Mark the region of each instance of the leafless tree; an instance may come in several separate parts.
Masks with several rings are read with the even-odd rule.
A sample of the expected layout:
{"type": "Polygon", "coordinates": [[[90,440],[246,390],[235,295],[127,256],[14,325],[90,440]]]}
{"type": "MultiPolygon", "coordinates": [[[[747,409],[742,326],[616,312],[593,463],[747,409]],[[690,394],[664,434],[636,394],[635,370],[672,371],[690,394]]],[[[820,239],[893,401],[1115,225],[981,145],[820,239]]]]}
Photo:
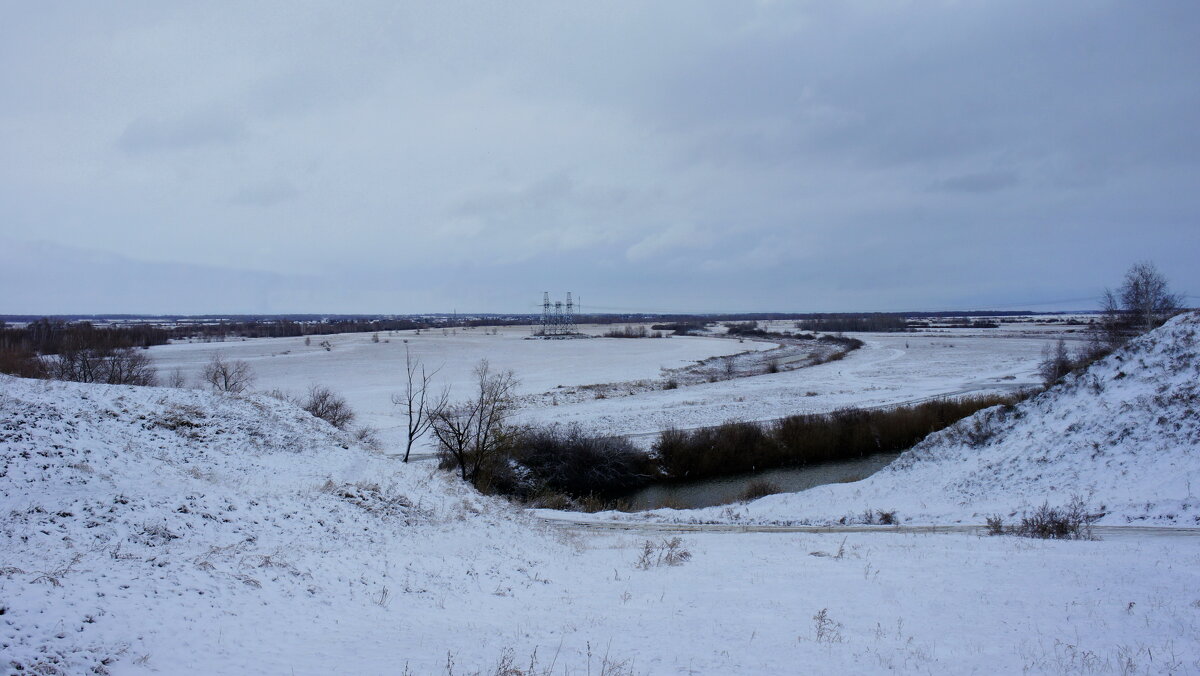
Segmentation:
{"type": "Polygon", "coordinates": [[[251,367],[247,362],[239,360],[230,362],[225,360],[218,354],[213,354],[212,358],[202,371],[202,379],[218,391],[237,393],[245,391],[253,381],[254,377],[251,367]]]}
{"type": "Polygon", "coordinates": [[[403,462],[408,462],[413,444],[430,430],[435,420],[447,406],[449,392],[446,388],[436,395],[430,389],[433,378],[440,371],[440,367],[428,373],[421,361],[412,359],[408,346],[406,344],[406,388],[404,392],[392,395],[392,403],[400,408],[407,419],[407,443],[403,462]]]}
{"type": "Polygon", "coordinates": [[[1171,292],[1165,278],[1151,262],[1141,262],[1132,266],[1126,273],[1123,283],[1116,291],[1106,288],[1102,303],[1104,328],[1111,343],[1120,343],[1133,334],[1150,330],[1161,324],[1182,309],[1182,297],[1171,292]]]}
{"type": "Polygon", "coordinates": [[[309,389],[306,400],[300,406],[314,416],[325,420],[338,429],[345,429],[355,416],[345,399],[335,393],[327,387],[313,384],[309,389]]]}
{"type": "Polygon", "coordinates": [[[78,382],[91,383],[141,385],[155,385],[156,379],[151,360],[143,352],[133,348],[91,348],[68,344],[63,347],[57,355],[44,358],[43,364],[45,371],[51,378],[78,382]]]}
{"type": "Polygon", "coordinates": [[[444,406],[432,420],[432,430],[439,443],[439,448],[459,471],[463,481],[476,482],[484,471],[503,454],[509,441],[508,419],[513,409],[513,396],[518,382],[511,370],[493,372],[487,359],[480,361],[474,370],[476,390],[471,399],[444,406]]]}
{"type": "Polygon", "coordinates": [[[105,358],[106,369],[105,382],[112,384],[154,385],[156,381],[155,372],[150,359],[143,351],[133,348],[124,348],[111,351],[105,358]]]}

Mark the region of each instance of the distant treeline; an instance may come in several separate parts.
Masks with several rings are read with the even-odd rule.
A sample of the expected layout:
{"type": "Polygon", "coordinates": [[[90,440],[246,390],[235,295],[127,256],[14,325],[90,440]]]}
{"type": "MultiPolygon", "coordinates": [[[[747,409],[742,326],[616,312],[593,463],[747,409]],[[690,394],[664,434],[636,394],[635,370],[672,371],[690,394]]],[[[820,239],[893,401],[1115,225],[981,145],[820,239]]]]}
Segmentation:
{"type": "Polygon", "coordinates": [[[65,349],[93,348],[98,349],[117,349],[137,347],[143,348],[167,343],[172,333],[169,329],[148,325],[126,325],[114,327],[97,327],[89,322],[68,322],[56,319],[40,318],[22,327],[12,327],[0,322],[0,351],[11,352],[26,352],[43,355],[60,353],[65,349]]]}
{"type": "Polygon", "coordinates": [[[851,315],[847,314],[829,315],[800,320],[795,323],[796,328],[804,331],[831,332],[880,332],[903,331],[910,327],[905,316],[900,314],[878,313],[851,315]]]}

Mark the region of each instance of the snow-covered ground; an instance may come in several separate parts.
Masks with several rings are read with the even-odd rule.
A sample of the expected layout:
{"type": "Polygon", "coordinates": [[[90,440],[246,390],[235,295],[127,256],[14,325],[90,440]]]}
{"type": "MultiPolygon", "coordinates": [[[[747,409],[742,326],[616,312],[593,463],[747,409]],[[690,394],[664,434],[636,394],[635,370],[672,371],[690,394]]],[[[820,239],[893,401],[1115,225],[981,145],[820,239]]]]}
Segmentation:
{"type": "MultiPolygon", "coordinates": [[[[1046,542],[958,533],[685,533],[679,545],[691,555],[677,565],[658,565],[663,532],[593,532],[546,524],[423,464],[407,465],[370,450],[284,401],[185,390],[71,384],[0,377],[0,664],[10,673],[516,674],[535,660],[543,674],[1001,673],[1200,673],[1200,538],[1133,530],[1098,541],[1046,542]]],[[[1080,378],[977,426],[971,420],[923,444],[890,470],[862,482],[767,498],[748,505],[673,515],[691,521],[777,522],[830,519],[867,509],[897,509],[911,521],[954,521],[1083,491],[1106,508],[1110,524],[1147,516],[1155,523],[1191,524],[1197,464],[1197,319],[1191,316],[1143,338],[1080,378]]],[[[965,365],[964,348],[932,344],[945,339],[886,335],[868,341],[860,366],[896,363],[917,350],[965,365]]],[[[950,384],[998,380],[1029,357],[1016,351],[950,384]]],[[[899,382],[881,385],[881,396],[900,396],[899,382]]],[[[854,372],[851,359],[828,366],[854,372]]]]}
{"type": "Polygon", "coordinates": [[[83,385],[0,378],[0,663],[6,672],[48,674],[365,674],[520,673],[497,669],[509,657],[522,670],[534,659],[554,674],[1005,673],[1200,673],[1200,538],[1121,537],[1098,542],[1048,542],[966,535],[687,533],[681,544],[692,556],[679,565],[638,565],[645,540],[662,545],[662,533],[595,534],[547,528],[500,501],[484,498],[426,465],[406,465],[354,445],[353,441],[283,401],[181,390],[83,385]]]}
{"type": "MultiPolygon", "coordinates": [[[[731,419],[761,420],[799,413],[828,411],[843,407],[884,405],[949,394],[1010,390],[1038,382],[1035,372],[1043,347],[1062,328],[1052,327],[1030,334],[1027,328],[982,330],[946,329],[926,334],[854,334],[867,344],[839,361],[792,371],[666,389],[608,388],[603,398],[570,396],[564,393],[577,386],[661,379],[663,369],[681,368],[710,357],[776,347],[770,342],[704,337],[652,339],[525,340],[529,329],[511,326],[489,336],[480,328],[445,335],[440,331],[382,333],[377,344],[370,334],[345,334],[327,337],[313,336],[309,346],[302,338],[240,340],[216,343],[185,343],[154,347],[149,352],[161,375],[180,369],[194,385],[212,354],[248,361],[257,376],[254,389],[264,391],[279,389],[300,397],[311,384],[324,384],[346,397],[362,423],[379,429],[386,448],[398,447],[404,423],[390,396],[403,388],[405,348],[430,368],[442,367],[436,382],[462,395],[469,391],[471,369],[484,357],[496,368],[513,370],[520,381],[520,393],[530,402],[517,416],[521,422],[577,423],[597,433],[647,435],[666,428],[710,425],[731,419]],[[325,339],[332,343],[329,351],[319,345],[325,339]]],[[[772,329],[794,328],[782,323],[772,329]]]]}
{"type": "Polygon", "coordinates": [[[818,487],[801,493],[770,496],[747,505],[680,512],[666,510],[634,517],[691,522],[828,523],[854,519],[870,510],[895,510],[904,523],[982,522],[989,515],[1013,516],[1047,502],[1063,505],[1076,495],[1102,516],[1101,524],[1148,523],[1194,527],[1200,524],[1200,313],[1179,316],[1161,328],[1135,340],[1085,371],[1009,410],[999,407],[980,412],[928,438],[878,473],[859,482],[818,487]]]}

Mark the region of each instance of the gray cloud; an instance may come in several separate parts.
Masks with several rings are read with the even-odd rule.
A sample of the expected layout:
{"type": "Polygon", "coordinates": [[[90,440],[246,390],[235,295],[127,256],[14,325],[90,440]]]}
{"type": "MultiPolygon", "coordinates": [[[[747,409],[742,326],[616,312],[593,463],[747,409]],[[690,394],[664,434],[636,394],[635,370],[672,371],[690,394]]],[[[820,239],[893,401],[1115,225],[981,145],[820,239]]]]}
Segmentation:
{"type": "MultiPolygon", "coordinates": [[[[1084,297],[1112,284],[1131,261],[1151,258],[1183,289],[1200,289],[1194,258],[1200,247],[1200,133],[1192,118],[1200,105],[1200,54],[1193,45],[1200,6],[1180,0],[1142,5],[1105,1],[880,4],[871,2],[582,4],[524,2],[468,7],[453,2],[413,5],[369,1],[338,9],[281,2],[174,5],[115,4],[60,13],[35,4],[7,12],[0,40],[0,69],[0,236],[15,242],[37,240],[144,261],[255,272],[254,289],[277,289],[281,278],[309,290],[265,303],[287,311],[328,303],[385,311],[521,309],[531,289],[569,288],[603,307],[689,310],[927,308],[1084,297]],[[294,280],[313,277],[329,282],[322,291],[294,280]]],[[[180,311],[234,302],[226,287],[179,294],[180,311]]],[[[127,285],[110,288],[111,305],[135,312],[148,301],[127,285]]],[[[26,285],[19,294],[53,312],[62,298],[26,285]]]]}
{"type": "Polygon", "coordinates": [[[238,117],[227,111],[212,109],[213,110],[192,111],[181,115],[164,117],[140,117],[129,124],[120,135],[117,142],[119,147],[127,152],[134,153],[188,149],[209,146],[229,145],[242,140],[246,135],[244,124],[238,117]]]}
{"type": "Polygon", "coordinates": [[[978,193],[991,192],[1011,187],[1017,184],[1018,178],[1015,173],[1006,171],[992,171],[965,174],[944,179],[934,185],[934,189],[947,192],[978,193]]]}
{"type": "Polygon", "coordinates": [[[275,179],[244,186],[238,190],[231,198],[231,202],[235,204],[245,206],[268,207],[290,201],[298,196],[299,192],[293,183],[285,179],[275,179]]]}

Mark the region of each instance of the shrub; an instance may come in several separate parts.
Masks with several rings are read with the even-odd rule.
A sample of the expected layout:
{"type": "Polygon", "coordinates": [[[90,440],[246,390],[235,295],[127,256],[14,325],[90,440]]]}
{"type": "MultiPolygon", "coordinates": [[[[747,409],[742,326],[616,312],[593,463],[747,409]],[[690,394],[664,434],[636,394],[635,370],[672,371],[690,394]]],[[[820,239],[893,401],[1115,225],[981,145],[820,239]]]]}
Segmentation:
{"type": "Polygon", "coordinates": [[[1014,535],[1024,537],[1042,539],[1091,540],[1097,539],[1092,532],[1092,525],[1100,516],[1090,513],[1081,498],[1075,497],[1067,505],[1060,507],[1051,507],[1048,501],[1031,513],[1023,513],[1019,524],[1012,526],[1005,526],[999,514],[986,519],[987,535],[1014,535]]]}
{"type": "Polygon", "coordinates": [[[669,539],[665,539],[658,543],[651,540],[645,541],[635,567],[644,570],[664,565],[671,566],[677,566],[691,559],[692,555],[689,550],[684,547],[683,542],[678,536],[669,539]]]}
{"type": "Polygon", "coordinates": [[[1013,530],[1013,534],[1025,537],[1045,539],[1075,539],[1090,540],[1094,538],[1090,525],[1099,517],[1089,514],[1082,501],[1077,498],[1062,507],[1052,507],[1046,502],[1031,514],[1023,514],[1021,522],[1013,530]]]}
{"type": "MultiPolygon", "coordinates": [[[[620,329],[614,328],[605,333],[603,337],[616,338],[645,338],[649,336],[647,328],[643,325],[635,326],[627,325],[620,329]]],[[[661,333],[659,335],[655,337],[661,337],[661,333]]]]}
{"type": "Polygon", "coordinates": [[[322,419],[339,429],[345,429],[348,424],[353,421],[355,415],[344,398],[341,397],[325,386],[313,385],[309,388],[307,396],[301,406],[306,411],[314,416],[322,419]]]}
{"type": "Polygon", "coordinates": [[[997,536],[1005,534],[1005,528],[1003,518],[999,515],[995,515],[986,518],[986,523],[987,535],[992,536],[997,536]]]}
{"type": "Polygon", "coordinates": [[[774,441],[759,424],[746,422],[728,422],[718,426],[693,430],[669,430],[662,432],[654,445],[653,451],[665,474],[672,479],[696,479],[751,471],[779,465],[771,461],[780,455],[774,441]]]}
{"type": "Polygon", "coordinates": [[[1042,360],[1039,365],[1039,372],[1046,387],[1050,387],[1074,368],[1074,362],[1069,353],[1064,339],[1060,338],[1053,345],[1047,344],[1042,350],[1042,360]]]}
{"type": "Polygon", "coordinates": [[[783,492],[782,487],[775,483],[767,480],[758,479],[750,482],[742,492],[738,499],[741,501],[752,501],[766,496],[783,492]]]}
{"type": "Polygon", "coordinates": [[[650,456],[624,437],[600,437],[587,435],[577,424],[565,429],[540,427],[522,430],[516,434],[513,443],[512,459],[527,473],[527,483],[542,490],[548,489],[577,497],[590,495],[609,496],[621,494],[645,485],[658,474],[650,456]]]}
{"type": "Polygon", "coordinates": [[[47,376],[45,365],[33,352],[17,348],[0,349],[0,372],[24,378],[43,378],[47,376]]]}
{"type": "Polygon", "coordinates": [[[727,334],[732,336],[747,337],[769,337],[774,335],[764,330],[759,328],[757,322],[753,321],[739,323],[726,323],[727,334]]]}

